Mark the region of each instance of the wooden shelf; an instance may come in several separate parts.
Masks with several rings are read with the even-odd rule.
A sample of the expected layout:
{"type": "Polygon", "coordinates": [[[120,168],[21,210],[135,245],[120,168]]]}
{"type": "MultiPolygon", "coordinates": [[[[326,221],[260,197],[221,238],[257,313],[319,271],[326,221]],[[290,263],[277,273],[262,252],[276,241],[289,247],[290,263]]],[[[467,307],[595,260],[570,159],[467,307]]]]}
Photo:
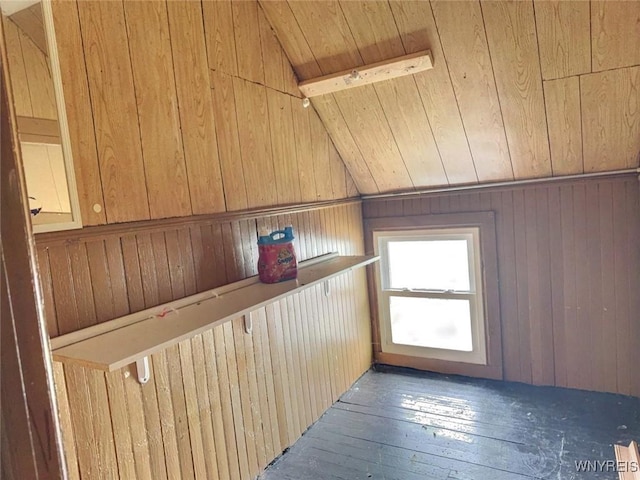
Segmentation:
{"type": "Polygon", "coordinates": [[[232,319],[239,317],[268,304],[330,279],[353,269],[362,267],[379,259],[374,256],[341,256],[331,254],[299,264],[298,279],[274,284],[264,284],[254,277],[238,282],[106,322],[95,326],[55,338],[51,340],[54,361],[66,362],[106,371],[113,371],[135,362],[232,319]]]}

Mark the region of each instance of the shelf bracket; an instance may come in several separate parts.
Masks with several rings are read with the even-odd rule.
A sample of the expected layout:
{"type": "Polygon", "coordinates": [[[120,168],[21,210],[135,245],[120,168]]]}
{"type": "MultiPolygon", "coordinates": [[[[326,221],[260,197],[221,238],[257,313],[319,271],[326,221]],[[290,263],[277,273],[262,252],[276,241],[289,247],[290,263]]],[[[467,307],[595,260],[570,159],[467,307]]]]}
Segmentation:
{"type": "Polygon", "coordinates": [[[325,281],[324,284],[324,295],[328,297],[329,296],[331,292],[330,290],[330,286],[329,281],[325,281]]]}
{"type": "Polygon", "coordinates": [[[150,377],[149,361],[147,356],[143,357],[143,358],[136,361],[136,365],[137,375],[139,383],[144,385],[149,381],[150,377]]]}
{"type": "Polygon", "coordinates": [[[252,320],[251,313],[250,313],[243,315],[243,319],[244,331],[247,335],[252,333],[252,320]]]}

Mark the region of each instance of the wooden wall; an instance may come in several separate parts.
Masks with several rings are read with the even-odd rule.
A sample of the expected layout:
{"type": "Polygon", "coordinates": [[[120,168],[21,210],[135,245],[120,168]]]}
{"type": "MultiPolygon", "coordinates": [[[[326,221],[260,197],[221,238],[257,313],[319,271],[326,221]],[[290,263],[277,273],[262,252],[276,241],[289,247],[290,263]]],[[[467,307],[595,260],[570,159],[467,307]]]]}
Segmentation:
{"type": "Polygon", "coordinates": [[[53,9],[71,139],[84,225],[93,225],[241,210],[249,208],[342,198],[358,194],[338,154],[314,110],[302,108],[295,77],[257,2],[203,1],[55,1],[53,9]]]}
{"type": "MultiPolygon", "coordinates": [[[[7,51],[4,43],[0,43],[0,205],[0,311],[0,478],[7,480],[30,478],[58,480],[64,478],[64,467],[50,356],[38,284],[32,280],[37,275],[35,246],[31,230],[27,204],[26,183],[18,155],[19,147],[11,88],[7,74],[7,51]]],[[[3,34],[3,27],[0,21],[0,38],[3,34]]]]}
{"type": "MultiPolygon", "coordinates": [[[[365,274],[364,269],[330,280],[331,295],[325,297],[322,285],[252,313],[254,333],[246,335],[240,318],[151,357],[152,379],[144,386],[138,385],[133,368],[109,373],[55,364],[56,381],[70,478],[251,479],[288,446],[371,365],[370,325],[365,274]]],[[[201,220],[87,228],[74,233],[39,235],[37,243],[49,333],[55,336],[256,274],[258,227],[274,228],[294,225],[298,258],[305,259],[336,250],[343,254],[361,254],[363,250],[360,204],[352,202],[315,210],[292,210],[290,214],[201,220]]]]}
{"type": "Polygon", "coordinates": [[[548,183],[523,187],[450,193],[416,198],[367,200],[364,204],[364,218],[490,210],[495,212],[499,271],[504,378],[513,381],[640,395],[640,349],[636,348],[640,341],[640,253],[638,249],[640,234],[640,194],[637,176],[629,175],[610,178],[548,183]]]}
{"type": "Polygon", "coordinates": [[[11,84],[14,94],[14,103],[17,116],[41,118],[56,120],[57,116],[54,88],[48,58],[45,54],[27,34],[10,19],[2,16],[8,55],[8,65],[10,73],[11,84]]]}
{"type": "Polygon", "coordinates": [[[314,98],[314,104],[362,194],[415,189],[438,185],[451,185],[537,177],[545,177],[637,167],[640,136],[639,88],[640,78],[640,2],[602,0],[584,1],[548,0],[506,1],[502,0],[440,1],[387,0],[260,1],[301,81],[428,49],[432,52],[434,68],[414,75],[314,98]]]}

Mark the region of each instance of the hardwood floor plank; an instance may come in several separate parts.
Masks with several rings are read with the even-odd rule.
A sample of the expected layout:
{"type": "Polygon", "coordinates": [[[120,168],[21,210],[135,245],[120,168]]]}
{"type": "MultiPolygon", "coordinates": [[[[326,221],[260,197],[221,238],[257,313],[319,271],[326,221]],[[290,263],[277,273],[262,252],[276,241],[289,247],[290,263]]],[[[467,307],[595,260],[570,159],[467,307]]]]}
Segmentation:
{"type": "MultiPolygon", "coordinates": [[[[378,478],[393,479],[445,479],[476,480],[480,479],[515,480],[550,478],[571,478],[577,460],[586,458],[606,461],[614,458],[612,443],[624,443],[640,432],[640,426],[631,421],[640,413],[640,400],[633,397],[451,376],[380,366],[380,372],[369,371],[287,452],[260,476],[265,480],[284,480],[305,478],[343,480],[378,478]],[[620,422],[633,423],[633,427],[619,429],[620,422]]],[[[592,478],[609,478],[598,474],[592,478]]]]}

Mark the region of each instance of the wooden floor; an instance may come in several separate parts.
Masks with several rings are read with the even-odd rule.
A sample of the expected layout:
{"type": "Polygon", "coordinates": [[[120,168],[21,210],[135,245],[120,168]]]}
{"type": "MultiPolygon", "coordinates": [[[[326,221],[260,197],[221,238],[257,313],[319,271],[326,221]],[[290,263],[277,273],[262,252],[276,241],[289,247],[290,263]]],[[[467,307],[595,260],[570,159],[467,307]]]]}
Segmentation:
{"type": "Polygon", "coordinates": [[[303,437],[265,471],[260,478],[264,480],[376,479],[395,480],[455,479],[476,480],[560,479],[617,479],[613,464],[601,464],[596,471],[578,471],[576,461],[614,461],[613,443],[628,444],[631,439],[640,439],[640,399],[634,397],[466,378],[380,367],[375,371],[369,371],[305,433],[303,437]]]}

